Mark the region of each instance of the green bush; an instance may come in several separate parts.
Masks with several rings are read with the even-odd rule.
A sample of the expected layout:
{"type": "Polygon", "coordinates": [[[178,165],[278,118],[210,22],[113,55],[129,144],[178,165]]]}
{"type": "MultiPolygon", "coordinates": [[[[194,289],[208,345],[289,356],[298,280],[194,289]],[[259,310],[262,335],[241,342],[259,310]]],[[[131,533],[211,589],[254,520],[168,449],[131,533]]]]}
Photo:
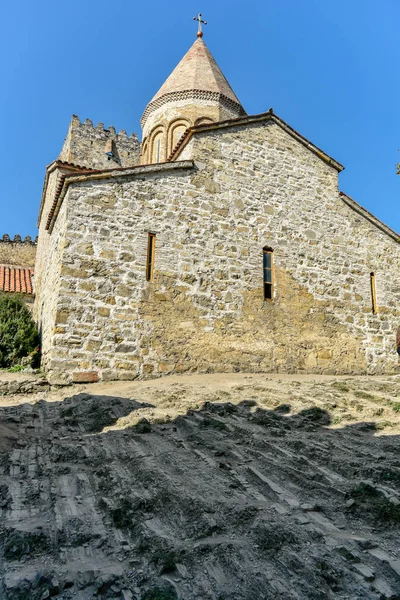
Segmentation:
{"type": "Polygon", "coordinates": [[[19,360],[35,350],[38,345],[38,333],[36,327],[29,311],[20,297],[16,295],[7,295],[0,295],[0,367],[9,367],[18,364],[19,360]]]}

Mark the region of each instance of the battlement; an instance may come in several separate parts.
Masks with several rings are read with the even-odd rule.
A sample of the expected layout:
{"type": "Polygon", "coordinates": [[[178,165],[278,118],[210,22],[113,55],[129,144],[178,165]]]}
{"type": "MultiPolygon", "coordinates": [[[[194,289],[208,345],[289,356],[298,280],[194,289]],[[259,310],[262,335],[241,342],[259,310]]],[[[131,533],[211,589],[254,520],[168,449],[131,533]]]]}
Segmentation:
{"type": "Polygon", "coordinates": [[[118,134],[114,127],[110,125],[107,130],[100,121],[96,126],[89,118],[82,122],[78,116],[73,115],[70,123],[69,130],[59,157],[60,160],[95,169],[112,169],[118,167],[131,167],[139,164],[140,146],[137,135],[133,133],[128,137],[126,130],[120,130],[118,134]]]}
{"type": "Polygon", "coordinates": [[[5,265],[21,266],[27,268],[34,267],[35,263],[37,242],[37,236],[34,240],[29,236],[25,236],[23,239],[20,235],[16,234],[12,240],[8,234],[4,234],[0,239],[0,264],[5,265]]]}
{"type": "Polygon", "coordinates": [[[18,234],[15,234],[13,239],[7,234],[3,234],[2,238],[0,238],[0,243],[6,242],[7,243],[21,243],[25,244],[36,245],[38,238],[37,236],[33,241],[31,237],[31,236],[28,235],[23,238],[18,234]]]}

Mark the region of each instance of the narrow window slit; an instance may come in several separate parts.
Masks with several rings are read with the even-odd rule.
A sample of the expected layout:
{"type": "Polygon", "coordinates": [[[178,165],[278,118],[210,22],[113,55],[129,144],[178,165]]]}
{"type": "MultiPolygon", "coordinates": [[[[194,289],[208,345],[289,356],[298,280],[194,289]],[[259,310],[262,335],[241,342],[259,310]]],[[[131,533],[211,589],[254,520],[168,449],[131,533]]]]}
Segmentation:
{"type": "Polygon", "coordinates": [[[158,163],[160,162],[161,150],[161,139],[159,139],[157,140],[156,149],[156,163],[158,163]]]}
{"type": "Polygon", "coordinates": [[[375,276],[374,272],[371,272],[370,275],[371,296],[372,304],[372,312],[374,315],[377,314],[377,304],[376,289],[376,285],[375,276]]]}
{"type": "Polygon", "coordinates": [[[264,296],[264,300],[272,301],[274,297],[274,271],[273,250],[268,247],[263,247],[263,278],[264,296]]]}
{"type": "Polygon", "coordinates": [[[155,246],[156,239],[156,235],[152,233],[149,233],[148,236],[147,254],[146,267],[146,281],[153,281],[154,273],[155,246]]]}

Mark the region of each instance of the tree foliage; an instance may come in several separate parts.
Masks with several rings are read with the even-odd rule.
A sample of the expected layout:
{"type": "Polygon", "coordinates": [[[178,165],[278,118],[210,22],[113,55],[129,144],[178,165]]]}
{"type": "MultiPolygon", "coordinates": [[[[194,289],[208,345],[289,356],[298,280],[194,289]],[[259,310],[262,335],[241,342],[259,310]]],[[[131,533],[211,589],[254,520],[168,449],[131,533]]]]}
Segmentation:
{"type": "Polygon", "coordinates": [[[34,350],[38,345],[38,333],[34,322],[29,311],[20,297],[16,295],[5,294],[0,296],[0,367],[9,367],[18,363],[20,359],[26,356],[34,350]]]}

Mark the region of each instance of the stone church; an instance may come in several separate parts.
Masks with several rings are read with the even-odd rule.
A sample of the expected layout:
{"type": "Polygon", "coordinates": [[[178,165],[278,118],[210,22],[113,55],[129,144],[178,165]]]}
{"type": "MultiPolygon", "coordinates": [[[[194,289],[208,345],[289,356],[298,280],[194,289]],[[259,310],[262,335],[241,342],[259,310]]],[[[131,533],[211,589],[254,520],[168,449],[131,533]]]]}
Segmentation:
{"type": "Polygon", "coordinates": [[[124,379],[187,372],[227,372],[396,373],[399,365],[394,345],[395,330],[400,322],[400,236],[338,189],[338,176],[344,167],[271,111],[248,116],[205,44],[200,30],[195,42],[146,107],[141,120],[142,142],[135,136],[73,117],[59,157],[47,167],[38,222],[39,231],[34,280],[35,295],[34,312],[42,339],[43,365],[52,383],[124,379]]]}

